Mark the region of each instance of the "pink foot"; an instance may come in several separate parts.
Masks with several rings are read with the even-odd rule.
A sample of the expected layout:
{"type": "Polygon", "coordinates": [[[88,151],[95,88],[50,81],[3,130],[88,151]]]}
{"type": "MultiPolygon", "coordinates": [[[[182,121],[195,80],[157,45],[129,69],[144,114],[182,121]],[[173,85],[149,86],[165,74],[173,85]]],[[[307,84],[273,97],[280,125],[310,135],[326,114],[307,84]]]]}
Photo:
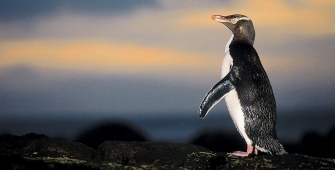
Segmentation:
{"type": "Polygon", "coordinates": [[[236,151],[232,153],[232,154],[236,156],[245,157],[249,156],[249,153],[241,151],[236,151]]]}
{"type": "Polygon", "coordinates": [[[258,155],[258,151],[255,147],[251,145],[247,145],[247,152],[237,151],[236,151],[232,153],[233,155],[242,157],[246,157],[250,155],[258,155]]]}

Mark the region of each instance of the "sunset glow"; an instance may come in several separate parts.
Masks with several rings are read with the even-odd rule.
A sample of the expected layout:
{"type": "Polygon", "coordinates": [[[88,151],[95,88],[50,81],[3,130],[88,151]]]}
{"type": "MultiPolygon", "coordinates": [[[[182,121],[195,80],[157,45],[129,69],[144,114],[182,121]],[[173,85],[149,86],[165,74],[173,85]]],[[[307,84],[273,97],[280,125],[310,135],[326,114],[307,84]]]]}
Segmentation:
{"type": "Polygon", "coordinates": [[[196,1],[186,0],[182,2],[175,0],[142,1],[137,3],[117,5],[116,1],[106,1],[95,4],[83,4],[79,6],[73,1],[58,1],[52,0],[42,4],[32,2],[26,4],[1,2],[0,31],[0,83],[5,101],[9,103],[1,105],[8,110],[20,110],[35,109],[37,105],[46,110],[60,107],[75,110],[84,110],[93,108],[123,111],[129,109],[130,99],[122,96],[129,93],[125,89],[113,91],[112,87],[123,87],[122,82],[135,81],[137,94],[134,98],[138,103],[129,110],[196,110],[202,97],[220,78],[220,70],[226,44],[231,35],[231,31],[221,24],[212,20],[211,15],[244,14],[252,20],[256,31],[255,47],[274,87],[280,108],[299,107],[297,103],[304,105],[333,105],[335,100],[327,100],[333,97],[335,80],[329,78],[335,76],[335,47],[335,2],[331,1],[300,0],[292,1],[275,0],[271,1],[196,1]],[[105,85],[100,88],[93,85],[74,93],[71,87],[84,85],[79,80],[105,85]],[[145,93],[147,88],[156,89],[150,81],[161,83],[164,90],[154,93],[145,93]],[[67,99],[75,102],[67,106],[45,103],[43,101],[62,101],[67,99]],[[104,98],[105,104],[98,100],[87,101],[91,98],[98,99],[107,92],[112,93],[104,98]],[[166,103],[158,102],[155,95],[166,97],[166,103]],[[73,81],[70,86],[62,87],[69,80],[73,81]],[[30,87],[46,90],[33,92],[30,87]],[[102,80],[92,80],[91,77],[103,77],[102,80]],[[64,95],[56,96],[66,90],[70,91],[64,95]],[[301,94],[310,100],[300,100],[301,94]],[[29,94],[27,98],[21,99],[22,94],[29,94]],[[38,100],[32,103],[29,95],[38,100]],[[187,93],[182,87],[192,91],[187,93]],[[149,84],[137,83],[143,81],[149,84]],[[81,94],[88,94],[85,98],[81,94]],[[24,104],[28,108],[21,108],[24,104]],[[116,105],[109,104],[120,102],[116,105]],[[177,95],[172,95],[174,91],[177,95]],[[88,107],[89,102],[92,106],[88,107]]]}

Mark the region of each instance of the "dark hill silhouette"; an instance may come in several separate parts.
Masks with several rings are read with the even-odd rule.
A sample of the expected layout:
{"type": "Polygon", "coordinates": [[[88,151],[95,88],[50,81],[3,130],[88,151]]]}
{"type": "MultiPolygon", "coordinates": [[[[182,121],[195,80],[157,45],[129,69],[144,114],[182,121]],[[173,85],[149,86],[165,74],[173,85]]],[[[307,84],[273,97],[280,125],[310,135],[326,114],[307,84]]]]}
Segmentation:
{"type": "Polygon", "coordinates": [[[299,144],[287,144],[285,148],[286,148],[288,152],[308,155],[325,158],[335,158],[335,126],[325,135],[321,135],[317,133],[313,132],[308,132],[304,134],[299,144]]]}
{"type": "Polygon", "coordinates": [[[189,143],[193,144],[207,148],[210,150],[214,151],[225,152],[230,152],[238,150],[245,150],[246,148],[244,141],[244,139],[237,133],[225,133],[221,131],[216,130],[212,131],[206,131],[201,133],[189,143]]]}
{"type": "Polygon", "coordinates": [[[140,131],[138,127],[134,127],[127,123],[119,121],[109,121],[111,122],[106,122],[99,124],[96,125],[86,130],[77,136],[76,141],[80,142],[92,148],[97,150],[100,144],[101,144],[106,141],[147,141],[147,137],[144,133],[140,131]]]}

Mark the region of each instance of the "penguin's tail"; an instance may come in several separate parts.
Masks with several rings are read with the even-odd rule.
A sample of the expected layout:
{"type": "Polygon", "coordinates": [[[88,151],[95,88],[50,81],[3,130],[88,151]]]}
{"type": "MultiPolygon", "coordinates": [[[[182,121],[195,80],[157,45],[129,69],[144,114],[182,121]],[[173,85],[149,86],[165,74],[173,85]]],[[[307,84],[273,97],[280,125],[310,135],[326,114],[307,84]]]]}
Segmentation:
{"type": "Polygon", "coordinates": [[[269,138],[265,140],[258,140],[255,145],[258,150],[265,152],[267,152],[273,155],[281,155],[288,154],[285,150],[281,143],[280,144],[278,139],[269,138]]]}

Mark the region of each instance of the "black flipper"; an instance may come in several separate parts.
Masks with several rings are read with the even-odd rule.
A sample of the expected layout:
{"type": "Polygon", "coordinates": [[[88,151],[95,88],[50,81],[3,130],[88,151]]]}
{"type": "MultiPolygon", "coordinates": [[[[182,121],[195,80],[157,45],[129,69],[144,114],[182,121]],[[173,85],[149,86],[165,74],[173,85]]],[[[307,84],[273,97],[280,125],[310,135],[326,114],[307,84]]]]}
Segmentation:
{"type": "Polygon", "coordinates": [[[235,70],[237,69],[233,69],[221,80],[209,90],[209,91],[206,95],[201,103],[199,110],[199,112],[200,118],[204,118],[206,116],[210,109],[211,109],[219,102],[224,98],[226,94],[235,88],[234,83],[235,85],[236,78],[236,74],[235,70]]]}

